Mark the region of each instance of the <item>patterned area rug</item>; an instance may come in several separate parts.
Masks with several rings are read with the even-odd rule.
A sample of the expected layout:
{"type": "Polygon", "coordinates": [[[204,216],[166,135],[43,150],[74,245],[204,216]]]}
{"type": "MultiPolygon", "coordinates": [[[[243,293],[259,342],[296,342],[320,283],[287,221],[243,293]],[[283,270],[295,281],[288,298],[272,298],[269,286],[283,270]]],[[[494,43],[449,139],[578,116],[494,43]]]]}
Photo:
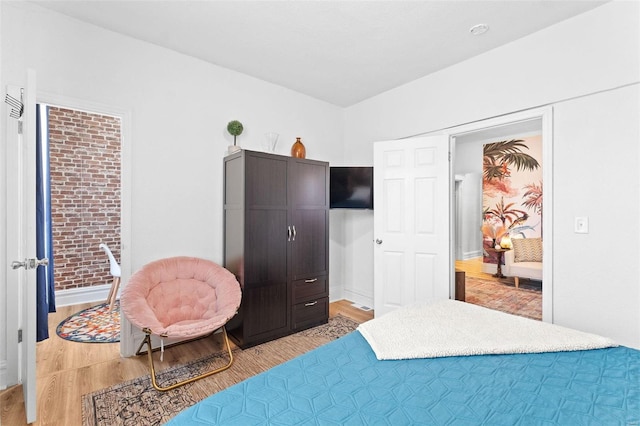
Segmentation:
{"type": "Polygon", "coordinates": [[[116,301],[113,311],[109,312],[109,305],[104,303],[88,308],[77,313],[64,320],[57,326],[56,331],[57,335],[63,339],[77,342],[90,343],[112,343],[120,341],[120,312],[119,301],[116,301]]]}
{"type": "MultiPolygon", "coordinates": [[[[82,414],[84,426],[139,425],[158,425],[164,423],[184,409],[196,403],[210,395],[322,345],[357,329],[358,323],[348,318],[338,315],[326,324],[244,350],[234,349],[234,363],[231,368],[220,373],[167,392],[158,392],[152,386],[148,375],[82,396],[82,414]]],[[[219,352],[181,366],[172,367],[158,374],[158,382],[162,387],[191,376],[225,364],[228,360],[226,353],[219,352]]]]}
{"type": "Polygon", "coordinates": [[[510,283],[505,283],[495,280],[489,280],[473,277],[467,275],[465,283],[465,297],[467,302],[500,311],[525,317],[537,320],[542,320],[542,291],[530,288],[516,288],[510,283]]]}

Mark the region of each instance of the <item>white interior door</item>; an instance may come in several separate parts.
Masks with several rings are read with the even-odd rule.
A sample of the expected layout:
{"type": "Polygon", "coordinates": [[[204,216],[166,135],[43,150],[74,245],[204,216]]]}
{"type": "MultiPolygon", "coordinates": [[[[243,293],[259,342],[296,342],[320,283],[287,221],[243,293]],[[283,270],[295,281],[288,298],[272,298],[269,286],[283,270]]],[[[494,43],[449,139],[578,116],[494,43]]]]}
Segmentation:
{"type": "MultiPolygon", "coordinates": [[[[23,92],[24,113],[19,121],[8,117],[7,136],[7,246],[8,264],[12,266],[7,269],[7,301],[8,323],[7,334],[8,370],[14,369],[17,374],[16,381],[22,384],[23,389],[27,423],[33,423],[36,419],[36,268],[36,225],[35,202],[36,186],[35,159],[36,103],[35,98],[36,78],[34,70],[29,70],[23,92]],[[21,343],[18,343],[18,334],[21,334],[21,343]],[[21,127],[22,133],[17,131],[21,127]]],[[[20,99],[20,88],[10,86],[7,91],[15,98],[20,99]]]]}
{"type": "Polygon", "coordinates": [[[451,254],[450,249],[450,200],[449,137],[444,135],[374,143],[374,236],[375,240],[374,267],[374,310],[377,317],[399,307],[420,301],[446,299],[450,297],[451,254]]]}

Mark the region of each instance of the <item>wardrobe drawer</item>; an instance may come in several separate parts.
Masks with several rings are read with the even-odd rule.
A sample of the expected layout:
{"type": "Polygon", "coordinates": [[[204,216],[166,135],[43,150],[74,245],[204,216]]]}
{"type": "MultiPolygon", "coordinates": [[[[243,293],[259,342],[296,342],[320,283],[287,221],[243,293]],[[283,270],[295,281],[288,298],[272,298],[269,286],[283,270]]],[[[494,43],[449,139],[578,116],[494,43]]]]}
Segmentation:
{"type": "Polygon", "coordinates": [[[328,296],[328,284],[327,275],[299,280],[293,282],[293,305],[310,299],[326,297],[328,296]]]}
{"type": "Polygon", "coordinates": [[[294,305],[292,311],[292,329],[297,330],[325,323],[328,321],[329,305],[328,297],[323,297],[325,298],[313,299],[294,305]]]}

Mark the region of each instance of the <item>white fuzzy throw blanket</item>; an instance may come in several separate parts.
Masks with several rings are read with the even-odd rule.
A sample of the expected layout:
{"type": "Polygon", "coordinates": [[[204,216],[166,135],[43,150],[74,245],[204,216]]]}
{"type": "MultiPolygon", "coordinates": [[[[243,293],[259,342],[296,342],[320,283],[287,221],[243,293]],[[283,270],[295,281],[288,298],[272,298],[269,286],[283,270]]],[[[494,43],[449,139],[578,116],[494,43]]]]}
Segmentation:
{"type": "Polygon", "coordinates": [[[381,317],[359,325],[358,330],[366,339],[379,360],[426,358],[467,355],[528,353],[552,352],[595,349],[616,346],[612,340],[603,337],[492,310],[467,303],[451,300],[418,304],[397,309],[381,317]]]}

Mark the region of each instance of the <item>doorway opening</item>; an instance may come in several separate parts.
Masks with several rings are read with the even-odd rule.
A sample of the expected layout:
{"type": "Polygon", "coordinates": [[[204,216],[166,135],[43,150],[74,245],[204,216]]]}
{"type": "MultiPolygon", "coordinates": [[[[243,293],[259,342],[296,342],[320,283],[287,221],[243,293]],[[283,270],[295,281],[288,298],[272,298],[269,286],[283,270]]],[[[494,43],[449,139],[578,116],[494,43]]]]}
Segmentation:
{"type": "Polygon", "coordinates": [[[54,253],[54,279],[56,293],[64,295],[64,291],[73,289],[77,291],[90,287],[109,285],[111,281],[108,258],[98,246],[102,243],[107,244],[116,258],[120,259],[121,195],[121,118],[113,116],[52,105],[47,105],[49,146],[52,230],[54,253]]]}
{"type": "MultiPolygon", "coordinates": [[[[56,379],[68,369],[82,367],[111,358],[121,350],[118,342],[88,345],[82,350],[83,356],[68,356],[62,363],[51,357],[51,353],[74,353],[82,338],[75,335],[71,336],[75,341],[66,340],[57,335],[57,326],[68,318],[88,308],[105,302],[113,280],[109,260],[99,244],[107,244],[116,259],[122,261],[123,181],[123,117],[71,107],[61,106],[62,102],[40,102],[41,116],[47,133],[49,160],[50,203],[53,256],[53,271],[57,312],[49,315],[49,338],[36,344],[36,371],[37,381],[46,383],[56,379]]],[[[102,315],[95,319],[96,328],[91,328],[91,320],[86,319],[86,334],[91,336],[84,341],[101,341],[97,333],[106,334],[121,329],[118,313],[111,315],[102,315]]]]}
{"type": "Polygon", "coordinates": [[[464,271],[466,301],[518,315],[540,320],[551,321],[551,274],[545,271],[549,266],[545,260],[550,259],[550,230],[546,228],[550,218],[544,216],[543,207],[550,217],[550,205],[542,205],[542,195],[551,196],[542,189],[551,190],[551,136],[550,129],[551,109],[539,109],[488,120],[453,129],[451,147],[454,154],[452,173],[455,177],[455,183],[452,187],[452,228],[455,246],[452,250],[456,271],[464,271]],[[487,177],[488,147],[506,141],[521,141],[511,153],[520,151],[521,157],[534,156],[531,167],[500,161],[492,165],[498,168],[502,168],[509,176],[503,181],[488,183],[487,177]],[[540,269],[529,275],[524,275],[516,268],[510,269],[511,265],[522,266],[513,262],[513,246],[508,238],[529,238],[526,244],[533,243],[537,237],[539,245],[549,247],[540,253],[540,260],[534,265],[540,269]],[[529,173],[524,181],[535,175],[535,182],[516,182],[518,177],[509,174],[519,169],[528,169],[529,173]],[[534,186],[539,196],[536,203],[531,202],[529,192],[534,186]],[[542,237],[543,232],[549,236],[546,241],[542,237]]]}

